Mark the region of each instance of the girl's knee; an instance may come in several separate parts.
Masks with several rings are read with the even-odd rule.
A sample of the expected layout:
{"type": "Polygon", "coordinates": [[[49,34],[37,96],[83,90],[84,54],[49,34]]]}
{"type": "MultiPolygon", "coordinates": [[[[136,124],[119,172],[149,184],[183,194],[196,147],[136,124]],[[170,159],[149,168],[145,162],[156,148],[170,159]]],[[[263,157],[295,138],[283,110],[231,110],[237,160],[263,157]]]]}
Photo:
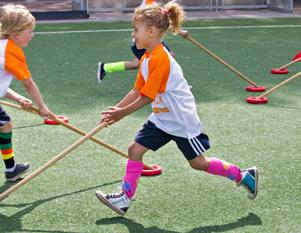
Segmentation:
{"type": "Polygon", "coordinates": [[[136,150],[136,148],[135,143],[133,143],[129,146],[128,151],[128,155],[130,156],[134,154],[135,154],[136,150]]]}
{"type": "Polygon", "coordinates": [[[205,157],[201,156],[197,156],[197,157],[191,160],[189,160],[190,167],[196,170],[207,171],[209,164],[209,162],[205,157]]]}
{"type": "Polygon", "coordinates": [[[147,149],[139,144],[135,142],[134,142],[129,146],[128,151],[128,155],[130,160],[140,160],[141,162],[144,153],[148,150],[147,149]]]}
{"type": "Polygon", "coordinates": [[[10,120],[9,122],[8,122],[2,126],[0,128],[0,132],[4,133],[8,133],[12,131],[13,127],[12,123],[11,122],[10,120]]]}

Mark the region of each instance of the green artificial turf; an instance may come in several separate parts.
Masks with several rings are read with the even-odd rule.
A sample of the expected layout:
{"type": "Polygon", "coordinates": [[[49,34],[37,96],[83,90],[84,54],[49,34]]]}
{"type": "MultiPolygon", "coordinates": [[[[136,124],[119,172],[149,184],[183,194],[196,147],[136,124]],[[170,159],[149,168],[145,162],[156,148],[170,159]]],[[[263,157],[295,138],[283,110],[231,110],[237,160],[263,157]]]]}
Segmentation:
{"type": "MultiPolygon", "coordinates": [[[[150,152],[145,155],[145,163],[162,165],[164,169],[163,174],[155,177],[144,177],[140,179],[136,197],[125,218],[121,218],[97,200],[94,193],[97,189],[105,192],[118,191],[124,172],[126,159],[90,141],[84,143],[60,161],[0,202],[0,232],[42,232],[167,233],[260,232],[299,233],[301,228],[300,197],[301,109],[301,79],[294,80],[269,95],[269,103],[265,105],[250,105],[245,102],[245,97],[256,95],[243,90],[248,84],[193,44],[182,38],[169,35],[165,38],[182,68],[195,97],[199,115],[210,138],[212,147],[205,156],[216,156],[243,168],[254,166],[259,168],[260,184],[258,197],[253,201],[246,199],[246,192],[227,179],[192,170],[173,142],[156,152],[150,152]]],[[[97,85],[95,79],[98,61],[107,62],[133,59],[130,49],[131,36],[129,31],[116,32],[95,32],[51,34],[37,34],[25,51],[32,74],[49,106],[55,113],[68,116],[71,124],[87,132],[98,125],[100,118],[99,113],[120,100],[133,87],[136,71],[108,74],[101,85],[97,85]]],[[[204,20],[185,23],[194,38],[255,82],[269,89],[301,70],[301,63],[289,67],[290,74],[282,76],[269,74],[271,69],[289,63],[295,54],[301,51],[300,44],[301,27],[249,28],[222,28],[225,26],[300,25],[300,19],[278,19],[250,20],[204,20]],[[193,29],[193,27],[220,26],[214,29],[193,29]]],[[[41,117],[4,106],[13,119],[15,127],[13,141],[17,161],[32,162],[31,172],[37,169],[80,138],[77,134],[61,126],[44,125],[41,117]]],[[[150,107],[146,107],[97,134],[98,138],[125,152],[128,146],[150,113],[150,107]]],[[[37,26],[36,32],[111,29],[130,29],[130,22],[116,23],[45,24],[37,26]]],[[[4,176],[0,176],[0,193],[12,186],[5,182],[4,176]]],[[[12,88],[24,94],[22,86],[15,81],[12,88]]]]}

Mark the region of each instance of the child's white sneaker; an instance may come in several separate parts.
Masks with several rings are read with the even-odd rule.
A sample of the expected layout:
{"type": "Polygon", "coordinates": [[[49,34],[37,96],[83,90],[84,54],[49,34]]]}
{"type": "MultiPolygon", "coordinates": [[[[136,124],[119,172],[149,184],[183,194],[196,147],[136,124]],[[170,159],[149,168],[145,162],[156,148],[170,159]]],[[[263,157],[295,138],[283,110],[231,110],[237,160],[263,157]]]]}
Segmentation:
{"type": "Polygon", "coordinates": [[[124,216],[129,207],[130,207],[131,201],[124,192],[115,193],[109,194],[105,194],[100,191],[96,191],[96,193],[95,193],[97,197],[102,203],[106,205],[117,213],[121,215],[122,216],[124,216]]]}

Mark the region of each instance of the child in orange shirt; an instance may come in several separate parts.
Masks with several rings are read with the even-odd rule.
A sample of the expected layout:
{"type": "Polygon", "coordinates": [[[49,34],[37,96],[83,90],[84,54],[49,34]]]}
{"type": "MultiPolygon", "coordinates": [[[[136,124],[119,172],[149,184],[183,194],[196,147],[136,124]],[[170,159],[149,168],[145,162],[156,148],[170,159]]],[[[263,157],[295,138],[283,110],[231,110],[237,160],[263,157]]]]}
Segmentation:
{"type": "MultiPolygon", "coordinates": [[[[0,97],[5,97],[17,102],[24,108],[29,108],[32,104],[31,100],[17,93],[10,88],[10,84],[14,78],[21,81],[27,93],[31,96],[38,106],[41,113],[44,117],[54,116],[45,103],[36,84],[31,77],[31,74],[27,66],[26,59],[24,54],[22,48],[27,46],[33,36],[33,31],[35,27],[35,19],[29,11],[28,9],[21,5],[8,4],[0,7],[0,97]]],[[[14,182],[29,169],[30,165],[29,163],[16,163],[14,159],[14,154],[12,144],[12,129],[13,127],[9,116],[0,105],[0,150],[6,167],[5,174],[6,180],[9,182],[14,182]]]]}
{"type": "Polygon", "coordinates": [[[150,5],[156,3],[155,0],[142,0],[141,5],[139,6],[143,7],[147,5],[150,5]]]}
{"type": "Polygon", "coordinates": [[[180,5],[174,2],[169,2],[163,8],[157,5],[152,5],[136,9],[133,18],[133,29],[132,36],[135,40],[138,50],[145,47],[146,51],[141,60],[134,88],[115,106],[103,112],[101,122],[112,124],[150,103],[153,111],[129,147],[128,152],[129,158],[120,192],[111,194],[105,194],[100,191],[96,191],[96,195],[99,200],[120,215],[124,215],[130,206],[136,190],[143,167],[143,156],[149,150],[155,151],[171,141],[175,141],[178,147],[192,168],[201,171],[211,174],[226,177],[247,189],[249,198],[254,200],[258,191],[258,169],[254,167],[246,169],[241,169],[236,165],[228,163],[215,157],[205,157],[204,154],[210,147],[208,136],[204,133],[202,124],[198,116],[194,98],[184,77],[182,69],[173,57],[162,44],[162,37],[170,28],[173,33],[178,33],[184,18],[184,13],[180,5]]]}

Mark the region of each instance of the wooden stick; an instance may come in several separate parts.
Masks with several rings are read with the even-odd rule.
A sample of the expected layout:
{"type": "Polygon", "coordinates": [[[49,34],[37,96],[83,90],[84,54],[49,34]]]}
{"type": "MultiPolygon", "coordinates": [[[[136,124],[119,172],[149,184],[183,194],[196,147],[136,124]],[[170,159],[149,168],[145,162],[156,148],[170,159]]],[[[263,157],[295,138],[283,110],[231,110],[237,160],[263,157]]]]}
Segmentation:
{"type": "Polygon", "coordinates": [[[292,80],[297,78],[301,76],[301,72],[298,73],[285,80],[272,88],[256,98],[260,98],[264,97],[273,92],[277,89],[279,88],[290,81],[292,81],[292,80]]]}
{"type": "Polygon", "coordinates": [[[21,106],[8,102],[1,100],[0,99],[0,104],[1,104],[14,108],[25,111],[30,112],[37,115],[40,115],[40,111],[37,109],[33,107],[32,107],[28,109],[22,108],[21,106]]]}
{"type": "Polygon", "coordinates": [[[92,130],[87,134],[83,137],[67,148],[59,154],[46,163],[41,167],[26,177],[16,184],[12,186],[4,192],[0,194],[0,201],[2,200],[10,194],[15,191],[22,186],[41,173],[54,164],[58,161],[65,157],[68,154],[87,140],[102,129],[107,126],[107,123],[102,123],[92,130]]]}
{"type": "Polygon", "coordinates": [[[212,57],[219,62],[229,69],[242,79],[252,85],[256,87],[258,87],[258,85],[250,79],[244,75],[232,66],[225,61],[223,60],[208,49],[193,38],[192,37],[189,33],[188,31],[181,30],[181,31],[179,34],[184,38],[190,41],[198,47],[203,50],[212,57]]]}
{"type": "Polygon", "coordinates": [[[300,57],[296,59],[278,68],[275,69],[277,70],[281,70],[286,68],[295,63],[299,61],[301,61],[301,57],[300,57]]]}
{"type": "MultiPolygon", "coordinates": [[[[89,139],[110,150],[128,159],[128,155],[122,151],[103,141],[92,136],[89,139]]],[[[0,104],[2,104],[11,107],[21,110],[25,111],[30,112],[37,115],[41,115],[39,109],[36,109],[38,108],[32,106],[29,110],[24,109],[20,106],[12,103],[0,100],[0,104]]],[[[60,119],[56,117],[57,118],[52,117],[51,119],[61,124],[65,127],[83,136],[87,133],[77,128],[69,123],[67,123],[60,119]]],[[[148,170],[152,170],[153,168],[145,164],[144,165],[144,169],[148,170]]]]}

